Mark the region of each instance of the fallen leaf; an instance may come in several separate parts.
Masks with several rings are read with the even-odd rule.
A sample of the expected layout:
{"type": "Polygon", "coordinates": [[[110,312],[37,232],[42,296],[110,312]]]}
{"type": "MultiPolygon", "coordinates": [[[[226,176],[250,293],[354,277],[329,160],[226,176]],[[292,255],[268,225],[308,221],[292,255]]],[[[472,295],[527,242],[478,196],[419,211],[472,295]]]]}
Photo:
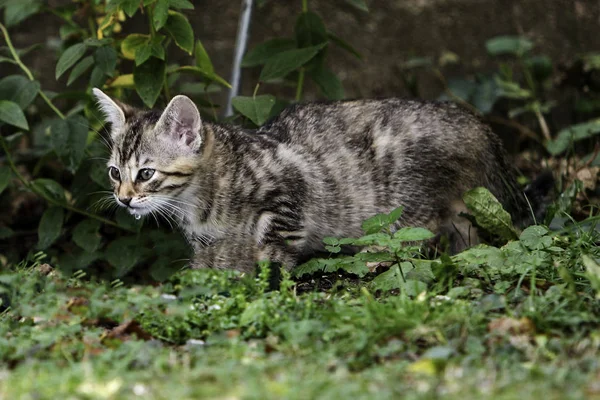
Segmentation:
{"type": "Polygon", "coordinates": [[[123,323],[114,328],[103,335],[102,340],[108,339],[112,339],[129,340],[131,335],[135,334],[138,339],[148,340],[153,339],[151,335],[142,329],[141,325],[137,321],[131,320],[123,323]]]}

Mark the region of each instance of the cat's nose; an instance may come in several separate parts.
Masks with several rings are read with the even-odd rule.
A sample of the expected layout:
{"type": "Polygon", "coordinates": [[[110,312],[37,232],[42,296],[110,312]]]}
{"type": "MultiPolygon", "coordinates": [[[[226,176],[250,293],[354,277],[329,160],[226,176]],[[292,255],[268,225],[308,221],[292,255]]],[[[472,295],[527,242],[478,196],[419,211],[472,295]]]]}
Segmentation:
{"type": "Polygon", "coordinates": [[[128,207],[131,202],[132,198],[130,197],[126,197],[128,198],[119,198],[119,201],[126,205],[126,207],[127,205],[128,207]]]}

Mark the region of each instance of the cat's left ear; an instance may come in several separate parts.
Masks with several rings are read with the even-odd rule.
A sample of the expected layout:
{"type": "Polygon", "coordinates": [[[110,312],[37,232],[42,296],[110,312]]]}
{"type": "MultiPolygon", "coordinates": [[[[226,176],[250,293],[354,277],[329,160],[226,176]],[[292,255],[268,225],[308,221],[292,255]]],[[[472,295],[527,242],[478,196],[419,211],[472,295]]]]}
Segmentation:
{"type": "Polygon", "coordinates": [[[196,106],[191,99],[183,95],[178,95],[172,99],[165,109],[158,122],[155,129],[160,135],[166,135],[169,139],[186,146],[193,150],[198,150],[202,142],[202,123],[200,114],[196,106]]]}
{"type": "Polygon", "coordinates": [[[111,135],[113,138],[124,128],[126,121],[126,117],[124,108],[118,104],[98,88],[93,88],[93,93],[97,100],[99,108],[105,116],[107,122],[111,124],[112,131],[111,135]]]}

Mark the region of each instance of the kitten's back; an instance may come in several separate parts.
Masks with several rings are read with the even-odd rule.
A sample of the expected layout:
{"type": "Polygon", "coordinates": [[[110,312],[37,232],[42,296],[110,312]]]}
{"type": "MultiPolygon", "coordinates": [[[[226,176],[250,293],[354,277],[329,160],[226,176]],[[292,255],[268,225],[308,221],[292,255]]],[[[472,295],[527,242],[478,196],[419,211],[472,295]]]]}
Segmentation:
{"type": "Polygon", "coordinates": [[[477,186],[486,186],[517,219],[526,204],[515,180],[514,169],[510,166],[499,139],[474,115],[453,103],[392,99],[380,100],[362,100],[327,103],[311,103],[293,106],[258,131],[264,133],[268,132],[311,161],[309,169],[321,170],[321,174],[313,174],[316,180],[323,176],[332,178],[331,187],[335,197],[347,199],[349,204],[363,204],[365,212],[360,217],[367,217],[372,213],[405,205],[404,223],[418,225],[430,222],[432,229],[449,215],[449,204],[461,199],[464,192],[477,186]]]}

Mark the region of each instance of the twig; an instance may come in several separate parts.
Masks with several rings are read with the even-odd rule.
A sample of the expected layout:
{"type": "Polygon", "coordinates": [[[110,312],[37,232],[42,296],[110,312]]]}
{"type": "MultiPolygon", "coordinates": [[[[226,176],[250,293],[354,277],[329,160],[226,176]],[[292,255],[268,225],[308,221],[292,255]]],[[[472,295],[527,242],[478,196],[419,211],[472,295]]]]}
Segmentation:
{"type": "Polygon", "coordinates": [[[549,128],[546,121],[538,107],[536,107],[535,112],[535,114],[537,118],[544,137],[547,141],[551,141],[552,139],[550,133],[549,128]]]}
{"type": "Polygon", "coordinates": [[[297,103],[298,102],[302,99],[302,94],[304,82],[305,74],[305,70],[304,68],[300,68],[297,86],[296,91],[296,95],[295,99],[297,103]]]}
{"type": "Polygon", "coordinates": [[[25,187],[37,195],[45,199],[50,204],[62,207],[72,212],[91,218],[95,219],[107,225],[108,225],[127,230],[129,230],[110,220],[77,208],[67,203],[64,203],[46,195],[47,194],[40,190],[23,176],[15,165],[10,153],[9,149],[3,137],[0,134],[0,144],[6,155],[6,159],[12,171],[25,187]]]}
{"type": "Polygon", "coordinates": [[[231,81],[232,86],[229,93],[225,110],[225,116],[231,116],[233,112],[232,103],[232,99],[237,96],[241,85],[241,64],[243,56],[246,50],[249,34],[250,20],[252,8],[253,0],[242,0],[241,5],[241,10],[235,47],[231,81]]]}
{"type": "Polygon", "coordinates": [[[480,111],[475,107],[463,99],[457,96],[450,90],[446,80],[444,76],[441,71],[437,68],[432,68],[432,71],[436,77],[440,82],[444,88],[444,92],[453,100],[477,115],[482,115],[481,111],[480,111]]]}
{"type": "MultiPolygon", "coordinates": [[[[4,25],[0,23],[0,29],[4,36],[7,45],[10,51],[13,58],[17,64],[23,71],[31,81],[35,81],[34,77],[30,70],[24,65],[14,47],[11,41],[9,34],[4,25]]],[[[54,106],[50,99],[46,95],[40,87],[38,93],[42,98],[55,113],[62,119],[66,118],[64,114],[54,106]]]]}
{"type": "Polygon", "coordinates": [[[531,130],[525,126],[513,120],[507,119],[497,116],[489,115],[484,118],[490,122],[491,122],[503,125],[517,129],[521,135],[531,139],[539,143],[540,140],[536,133],[531,130]]]}

